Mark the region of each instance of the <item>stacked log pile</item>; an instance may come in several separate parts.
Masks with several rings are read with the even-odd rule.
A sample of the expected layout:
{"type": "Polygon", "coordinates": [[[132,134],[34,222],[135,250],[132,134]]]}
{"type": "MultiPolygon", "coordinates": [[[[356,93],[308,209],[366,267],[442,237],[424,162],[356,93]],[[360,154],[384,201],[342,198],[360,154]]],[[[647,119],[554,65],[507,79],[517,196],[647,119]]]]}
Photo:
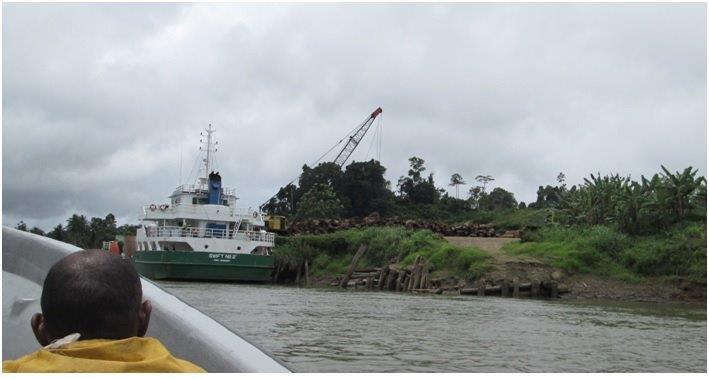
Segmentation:
{"type": "Polygon", "coordinates": [[[499,237],[521,237],[521,230],[497,230],[492,226],[488,224],[478,224],[470,222],[450,224],[438,221],[422,220],[415,220],[411,219],[405,220],[397,217],[387,218],[382,218],[376,212],[365,218],[333,219],[316,219],[299,221],[290,226],[289,233],[296,234],[323,234],[351,228],[369,227],[376,226],[402,226],[410,230],[417,229],[428,229],[435,233],[441,234],[445,236],[499,237]]]}

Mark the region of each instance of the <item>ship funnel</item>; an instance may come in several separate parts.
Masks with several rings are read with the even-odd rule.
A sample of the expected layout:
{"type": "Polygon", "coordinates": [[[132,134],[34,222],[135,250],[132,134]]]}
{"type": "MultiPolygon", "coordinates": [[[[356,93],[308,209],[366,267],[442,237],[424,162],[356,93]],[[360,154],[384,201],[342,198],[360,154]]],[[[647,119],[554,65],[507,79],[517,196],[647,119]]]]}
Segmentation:
{"type": "Polygon", "coordinates": [[[217,205],[221,203],[221,177],[218,173],[212,172],[209,175],[209,186],[208,184],[209,192],[209,204],[217,204],[217,205]]]}

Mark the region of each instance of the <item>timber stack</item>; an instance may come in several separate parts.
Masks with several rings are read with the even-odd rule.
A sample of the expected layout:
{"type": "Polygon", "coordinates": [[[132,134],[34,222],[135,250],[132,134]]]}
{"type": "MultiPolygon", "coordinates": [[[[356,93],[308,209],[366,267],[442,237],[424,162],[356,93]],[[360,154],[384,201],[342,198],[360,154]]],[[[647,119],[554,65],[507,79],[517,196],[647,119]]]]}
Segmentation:
{"type": "Polygon", "coordinates": [[[314,219],[299,221],[290,226],[289,231],[292,234],[321,234],[354,228],[382,226],[402,226],[409,230],[420,229],[427,229],[445,236],[499,237],[520,238],[522,230],[507,230],[497,229],[488,224],[479,224],[470,222],[450,224],[438,221],[403,219],[397,217],[387,218],[380,217],[378,213],[375,212],[364,218],[334,219],[314,219]]]}

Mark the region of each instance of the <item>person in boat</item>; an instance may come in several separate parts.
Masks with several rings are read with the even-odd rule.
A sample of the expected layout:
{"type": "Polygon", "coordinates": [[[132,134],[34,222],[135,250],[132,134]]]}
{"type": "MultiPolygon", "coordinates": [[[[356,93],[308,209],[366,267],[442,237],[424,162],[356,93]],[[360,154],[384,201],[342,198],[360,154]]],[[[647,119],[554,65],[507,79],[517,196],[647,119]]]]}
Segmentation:
{"type": "Polygon", "coordinates": [[[3,362],[3,372],[206,372],[193,363],[174,357],[156,338],[146,337],[152,306],[150,300],[142,301],[142,289],[139,275],[130,261],[98,250],[84,250],[69,255],[57,262],[49,271],[44,281],[41,299],[41,312],[31,317],[31,326],[38,341],[43,348],[17,359],[3,362]]]}

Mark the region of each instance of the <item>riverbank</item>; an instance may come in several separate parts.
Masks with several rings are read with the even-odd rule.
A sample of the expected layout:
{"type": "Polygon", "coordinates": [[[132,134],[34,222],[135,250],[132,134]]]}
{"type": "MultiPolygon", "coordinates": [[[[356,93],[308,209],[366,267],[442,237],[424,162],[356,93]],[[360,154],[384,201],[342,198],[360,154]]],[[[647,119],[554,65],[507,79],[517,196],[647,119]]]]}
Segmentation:
{"type": "MultiPolygon", "coordinates": [[[[562,289],[560,297],[575,299],[603,299],[662,302],[706,303],[706,273],[697,272],[698,261],[688,265],[690,275],[643,275],[602,256],[589,255],[604,262],[591,261],[584,242],[605,250],[614,244],[600,243],[593,238],[615,241],[619,237],[608,231],[579,232],[579,236],[591,236],[590,240],[566,242],[564,253],[585,258],[584,266],[575,270],[569,262],[556,256],[548,240],[523,242],[514,238],[443,237],[426,230],[407,230],[403,228],[363,228],[318,235],[300,235],[282,239],[276,252],[277,268],[276,281],[280,283],[298,283],[324,287],[339,283],[351,264],[356,249],[365,243],[367,250],[356,265],[358,269],[392,268],[397,274],[390,283],[374,286],[366,280],[379,280],[381,271],[374,275],[361,275],[351,282],[359,288],[377,288],[386,286],[393,290],[416,290],[436,293],[479,288],[481,283],[498,291],[509,282],[511,295],[514,282],[525,285],[527,290],[536,281],[548,286],[555,285],[562,289]],[[404,282],[415,278],[417,260],[425,263],[425,277],[420,273],[418,288],[404,282]]],[[[691,256],[701,260],[703,251],[696,251],[699,245],[697,239],[705,238],[700,229],[678,234],[693,239],[691,256]]],[[[633,251],[649,241],[623,241],[621,248],[633,251]]],[[[677,243],[677,234],[666,240],[664,245],[677,243]]],[[[641,266],[645,270],[652,267],[647,264],[648,257],[645,251],[645,261],[641,266]]],[[[607,252],[617,255],[618,245],[607,252]]],[[[677,273],[677,267],[670,266],[655,269],[672,269],[677,273]]],[[[703,258],[706,266],[706,249],[704,245],[703,258]]],[[[653,245],[657,251],[658,242],[656,237],[653,245]]]]}

